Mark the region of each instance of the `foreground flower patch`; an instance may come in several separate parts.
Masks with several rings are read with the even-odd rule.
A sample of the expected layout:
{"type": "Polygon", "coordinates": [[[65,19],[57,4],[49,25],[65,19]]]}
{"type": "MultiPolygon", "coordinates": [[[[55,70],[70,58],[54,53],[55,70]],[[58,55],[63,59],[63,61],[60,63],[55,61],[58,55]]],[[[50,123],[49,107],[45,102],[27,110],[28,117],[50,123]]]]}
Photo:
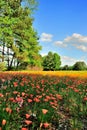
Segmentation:
{"type": "Polygon", "coordinates": [[[50,76],[38,74],[38,75],[34,74],[22,73],[5,73],[0,74],[0,130],[11,130],[9,129],[16,130],[36,130],[40,129],[42,130],[46,129],[51,130],[83,130],[87,129],[87,78],[83,79],[74,77],[64,76],[60,77],[56,76],[50,76]]]}

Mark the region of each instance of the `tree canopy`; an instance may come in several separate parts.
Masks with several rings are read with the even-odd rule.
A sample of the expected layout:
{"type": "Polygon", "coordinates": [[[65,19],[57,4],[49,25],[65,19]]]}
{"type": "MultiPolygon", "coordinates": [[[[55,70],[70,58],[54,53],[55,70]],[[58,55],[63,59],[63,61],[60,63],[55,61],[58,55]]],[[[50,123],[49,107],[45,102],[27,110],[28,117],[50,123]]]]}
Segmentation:
{"type": "Polygon", "coordinates": [[[6,61],[8,69],[10,69],[13,65],[17,67],[22,64],[24,63],[28,64],[33,65],[37,64],[39,56],[39,51],[41,48],[41,46],[39,45],[37,32],[34,30],[33,25],[33,18],[31,15],[31,14],[35,7],[37,2],[36,1],[36,0],[1,0],[0,5],[0,56],[2,60],[2,62],[6,61]],[[23,2],[27,2],[28,4],[28,6],[26,6],[22,7],[21,3],[23,2]]]}
{"type": "Polygon", "coordinates": [[[60,56],[56,53],[48,52],[48,54],[47,55],[43,57],[43,69],[46,70],[50,70],[55,71],[53,70],[58,70],[61,64],[60,56]]]}
{"type": "Polygon", "coordinates": [[[86,63],[82,61],[80,61],[76,62],[73,66],[73,70],[86,70],[87,68],[87,67],[86,63]]]}

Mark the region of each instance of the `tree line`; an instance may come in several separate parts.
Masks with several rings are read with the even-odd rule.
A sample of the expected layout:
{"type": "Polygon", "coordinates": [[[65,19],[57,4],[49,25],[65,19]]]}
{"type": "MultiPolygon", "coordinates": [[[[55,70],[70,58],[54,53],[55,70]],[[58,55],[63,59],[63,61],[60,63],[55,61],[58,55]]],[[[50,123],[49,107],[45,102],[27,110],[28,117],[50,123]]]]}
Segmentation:
{"type": "Polygon", "coordinates": [[[50,51],[47,55],[42,57],[39,52],[42,48],[39,44],[39,37],[36,30],[34,29],[33,24],[34,19],[33,14],[36,9],[38,4],[37,0],[1,0],[0,3],[0,70],[20,70],[31,69],[35,67],[41,68],[43,70],[49,71],[49,70],[53,71],[60,70],[84,70],[87,68],[85,63],[83,62],[78,62],[72,66],[64,65],[66,66],[61,67],[61,58],[58,53],[54,53],[50,51]]]}
{"type": "Polygon", "coordinates": [[[61,70],[87,70],[87,66],[85,62],[83,61],[78,61],[71,66],[67,65],[61,66],[61,57],[56,53],[48,52],[48,54],[47,55],[43,57],[43,63],[42,61],[43,70],[49,71],[48,70],[54,71],[61,70]]]}

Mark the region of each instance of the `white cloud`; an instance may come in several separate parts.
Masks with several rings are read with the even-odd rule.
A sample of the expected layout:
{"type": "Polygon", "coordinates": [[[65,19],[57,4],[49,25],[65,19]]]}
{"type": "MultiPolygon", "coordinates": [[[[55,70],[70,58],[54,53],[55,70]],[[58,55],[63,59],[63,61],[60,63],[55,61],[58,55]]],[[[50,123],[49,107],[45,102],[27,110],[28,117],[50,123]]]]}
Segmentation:
{"type": "Polygon", "coordinates": [[[82,37],[80,40],[80,42],[87,43],[87,37],[82,37]]]}
{"type": "Polygon", "coordinates": [[[62,66],[67,65],[71,66],[75,64],[76,62],[81,61],[85,62],[87,65],[87,59],[86,61],[87,57],[86,56],[82,56],[77,59],[72,57],[66,56],[61,56],[61,58],[62,66]]]}
{"type": "Polygon", "coordinates": [[[62,65],[64,66],[65,65],[73,65],[77,60],[74,58],[67,56],[61,56],[62,65]]]}
{"type": "Polygon", "coordinates": [[[74,34],[70,37],[77,38],[83,37],[81,35],[81,34],[76,33],[72,33],[74,34]]]}
{"type": "Polygon", "coordinates": [[[52,40],[53,35],[52,34],[42,33],[40,39],[40,41],[45,42],[51,42],[52,40]]]}
{"type": "Polygon", "coordinates": [[[87,51],[87,36],[82,36],[82,35],[77,33],[73,33],[72,35],[67,37],[62,41],[55,41],[54,44],[58,46],[65,47],[70,45],[76,47],[74,48],[79,49],[85,52],[87,51]]]}
{"type": "Polygon", "coordinates": [[[86,52],[87,50],[87,46],[83,45],[77,45],[76,48],[86,52]]]}
{"type": "Polygon", "coordinates": [[[80,34],[74,33],[73,32],[72,36],[69,36],[64,39],[64,42],[77,41],[81,39],[82,37],[80,34]]]}
{"type": "Polygon", "coordinates": [[[61,41],[55,41],[54,44],[58,46],[64,47],[68,46],[65,44],[61,41]]]}
{"type": "Polygon", "coordinates": [[[73,33],[72,36],[69,36],[64,39],[64,42],[68,42],[72,41],[76,42],[75,41],[82,43],[80,42],[87,43],[87,36],[82,36],[82,35],[77,33],[73,33]]]}

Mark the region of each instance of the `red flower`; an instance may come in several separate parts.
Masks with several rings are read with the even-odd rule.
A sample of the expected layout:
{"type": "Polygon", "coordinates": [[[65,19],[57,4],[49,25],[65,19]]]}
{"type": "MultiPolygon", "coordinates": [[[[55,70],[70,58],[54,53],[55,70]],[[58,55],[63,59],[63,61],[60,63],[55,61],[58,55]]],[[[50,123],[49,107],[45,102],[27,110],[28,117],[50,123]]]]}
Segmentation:
{"type": "Polygon", "coordinates": [[[32,124],[32,121],[28,120],[25,120],[25,123],[28,125],[32,124]]]}
{"type": "Polygon", "coordinates": [[[22,86],[24,86],[24,83],[22,82],[19,84],[22,86]]]}
{"type": "Polygon", "coordinates": [[[33,94],[30,94],[29,97],[32,98],[33,98],[33,94]]]}
{"type": "Polygon", "coordinates": [[[26,96],[25,95],[25,92],[22,92],[22,97],[26,96]]]}
{"type": "Polygon", "coordinates": [[[5,125],[6,124],[6,120],[4,118],[2,121],[2,125],[5,125]]]}
{"type": "Polygon", "coordinates": [[[19,92],[17,91],[13,91],[13,94],[17,94],[19,92]]]}
{"type": "Polygon", "coordinates": [[[25,114],[27,120],[29,117],[31,116],[29,114],[25,114]]]}
{"type": "Polygon", "coordinates": [[[75,90],[73,91],[78,93],[80,91],[77,89],[73,89],[75,90]]]}
{"type": "Polygon", "coordinates": [[[62,96],[60,94],[56,94],[57,99],[62,100],[62,96]]]}
{"type": "Polygon", "coordinates": [[[16,102],[14,98],[12,97],[8,99],[10,100],[8,101],[16,102]]]}
{"type": "Polygon", "coordinates": [[[42,109],[42,113],[45,114],[49,111],[46,109],[42,109]]]}
{"type": "Polygon", "coordinates": [[[22,130],[28,130],[28,129],[24,127],[22,128],[20,129],[22,130]]]}
{"type": "Polygon", "coordinates": [[[21,102],[23,99],[20,97],[16,97],[16,101],[19,102],[21,102]]]}
{"type": "Polygon", "coordinates": [[[49,123],[45,123],[43,124],[44,128],[48,128],[49,127],[49,123]]]}
{"type": "Polygon", "coordinates": [[[41,102],[40,101],[37,97],[33,99],[35,100],[33,101],[37,102],[41,102]]]}
{"type": "Polygon", "coordinates": [[[40,89],[40,86],[38,85],[37,84],[36,88],[40,89]]]}
{"type": "Polygon", "coordinates": [[[0,97],[3,97],[4,96],[1,92],[0,95],[0,97]]]}
{"type": "Polygon", "coordinates": [[[52,98],[50,96],[46,96],[46,99],[50,100],[52,98]]]}
{"type": "Polygon", "coordinates": [[[28,102],[31,103],[32,101],[32,99],[28,99],[28,102]]]}
{"type": "Polygon", "coordinates": [[[20,107],[22,106],[24,101],[23,101],[22,97],[16,97],[16,101],[17,101],[20,107]]]}
{"type": "Polygon", "coordinates": [[[10,115],[12,113],[12,109],[7,107],[6,109],[6,113],[7,111],[10,115]]]}
{"type": "Polygon", "coordinates": [[[82,100],[87,101],[87,97],[83,97],[85,98],[82,100]]]}
{"type": "Polygon", "coordinates": [[[50,101],[46,98],[43,100],[46,102],[50,101]]]}
{"type": "Polygon", "coordinates": [[[17,87],[18,85],[18,83],[17,82],[13,82],[14,87],[17,87]]]}

